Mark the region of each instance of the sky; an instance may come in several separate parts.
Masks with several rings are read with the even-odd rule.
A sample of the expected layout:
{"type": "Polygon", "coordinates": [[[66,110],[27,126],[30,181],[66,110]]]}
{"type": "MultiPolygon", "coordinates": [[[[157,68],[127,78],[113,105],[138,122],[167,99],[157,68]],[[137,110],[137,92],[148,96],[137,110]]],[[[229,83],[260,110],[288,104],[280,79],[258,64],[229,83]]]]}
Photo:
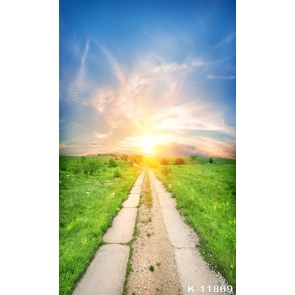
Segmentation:
{"type": "Polygon", "coordinates": [[[191,156],[236,158],[236,0],[213,0],[103,1],[73,1],[59,0],[59,155],[93,155],[110,153],[119,154],[141,154],[147,156],[191,156]]]}

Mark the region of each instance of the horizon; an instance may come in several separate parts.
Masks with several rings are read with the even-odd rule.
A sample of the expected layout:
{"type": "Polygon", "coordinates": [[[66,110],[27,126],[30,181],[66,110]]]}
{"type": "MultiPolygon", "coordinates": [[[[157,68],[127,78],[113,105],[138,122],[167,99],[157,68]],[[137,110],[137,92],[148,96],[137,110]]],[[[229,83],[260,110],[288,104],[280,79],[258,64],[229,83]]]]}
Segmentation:
{"type": "Polygon", "coordinates": [[[60,0],[60,34],[59,53],[60,57],[59,146],[59,154],[67,156],[93,155],[110,153],[137,154],[154,157],[167,156],[197,156],[236,159],[236,2],[231,0],[223,1],[143,1],[139,2],[127,1],[122,2],[116,1],[89,3],[78,1],[72,2],[60,0]]]}

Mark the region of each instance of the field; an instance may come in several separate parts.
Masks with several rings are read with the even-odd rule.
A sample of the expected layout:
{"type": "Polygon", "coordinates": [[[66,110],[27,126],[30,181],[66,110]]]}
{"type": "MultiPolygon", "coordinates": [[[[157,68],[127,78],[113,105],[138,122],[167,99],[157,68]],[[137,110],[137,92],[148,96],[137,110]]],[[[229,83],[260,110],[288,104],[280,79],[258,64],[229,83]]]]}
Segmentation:
{"type": "Polygon", "coordinates": [[[111,225],[113,218],[120,209],[123,201],[127,199],[127,195],[133,184],[140,173],[141,169],[134,166],[129,162],[113,156],[81,157],[72,157],[60,156],[59,183],[59,211],[60,215],[59,228],[59,251],[60,257],[59,262],[60,278],[59,276],[60,295],[66,295],[71,293],[76,283],[85,271],[96,251],[103,243],[102,237],[106,231],[111,225]]]}
{"type": "Polygon", "coordinates": [[[184,217],[186,222],[198,233],[200,239],[198,247],[204,258],[214,270],[219,271],[227,280],[229,284],[235,287],[236,283],[236,161],[228,159],[212,159],[195,157],[183,158],[159,158],[155,159],[138,157],[128,158],[124,154],[122,158],[114,156],[80,157],[60,156],[59,184],[60,204],[60,234],[59,239],[60,259],[59,263],[60,275],[60,295],[70,295],[76,283],[83,274],[91,261],[97,249],[103,244],[102,237],[111,224],[114,217],[121,207],[122,202],[127,199],[127,195],[132,186],[142,169],[132,165],[131,160],[135,160],[142,166],[152,169],[167,188],[177,200],[177,208],[184,217]]]}
{"type": "Polygon", "coordinates": [[[184,217],[187,223],[198,233],[200,240],[198,247],[204,258],[214,270],[219,271],[227,280],[232,286],[236,286],[236,161],[228,159],[213,159],[194,157],[188,158],[145,159],[145,165],[151,168],[177,200],[177,208],[184,217]]]}

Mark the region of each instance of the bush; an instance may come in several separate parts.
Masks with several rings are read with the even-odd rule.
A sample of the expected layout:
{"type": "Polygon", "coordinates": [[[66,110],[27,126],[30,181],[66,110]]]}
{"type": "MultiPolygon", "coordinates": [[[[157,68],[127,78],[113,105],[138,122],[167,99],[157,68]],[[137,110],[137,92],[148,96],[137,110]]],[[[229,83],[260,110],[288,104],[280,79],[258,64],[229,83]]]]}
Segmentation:
{"type": "Polygon", "coordinates": [[[109,161],[109,167],[116,167],[117,165],[117,164],[113,158],[110,158],[109,161]]]}
{"type": "Polygon", "coordinates": [[[211,164],[214,162],[212,158],[209,158],[208,162],[211,164]]]}
{"type": "Polygon", "coordinates": [[[121,178],[122,176],[122,174],[118,166],[114,172],[113,177],[116,178],[121,178]]]}
{"type": "Polygon", "coordinates": [[[100,160],[96,158],[86,158],[82,160],[82,158],[81,157],[82,167],[83,173],[87,175],[89,174],[92,175],[100,169],[102,165],[100,160]]]}
{"type": "Polygon", "coordinates": [[[176,158],[174,164],[176,165],[180,165],[185,164],[185,162],[183,158],[176,158]]]}
{"type": "Polygon", "coordinates": [[[163,165],[168,165],[169,163],[167,159],[163,158],[160,160],[160,164],[163,165]]]}
{"type": "Polygon", "coordinates": [[[128,160],[128,155],[127,154],[123,154],[122,157],[123,160],[126,161],[128,160]]]}

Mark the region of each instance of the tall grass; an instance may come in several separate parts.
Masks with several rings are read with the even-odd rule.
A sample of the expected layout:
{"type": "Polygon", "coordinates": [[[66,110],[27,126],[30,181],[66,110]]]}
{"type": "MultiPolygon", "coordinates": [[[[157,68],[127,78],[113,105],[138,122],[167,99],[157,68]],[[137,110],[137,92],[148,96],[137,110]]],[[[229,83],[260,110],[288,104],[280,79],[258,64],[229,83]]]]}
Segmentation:
{"type": "Polygon", "coordinates": [[[158,168],[152,168],[160,179],[161,179],[177,200],[177,208],[181,214],[185,216],[187,222],[198,234],[200,238],[199,247],[201,253],[213,269],[220,272],[228,281],[232,286],[236,286],[236,161],[227,159],[214,159],[213,164],[208,164],[209,159],[201,158],[187,159],[187,164],[179,166],[175,165],[164,166],[165,170],[161,164],[158,168]]]}
{"type": "Polygon", "coordinates": [[[122,202],[126,199],[128,193],[139,174],[141,170],[120,159],[112,159],[117,162],[116,168],[108,166],[110,157],[105,156],[88,158],[76,157],[64,157],[60,156],[59,192],[60,196],[59,207],[60,216],[59,241],[59,251],[60,257],[59,262],[60,278],[59,276],[60,290],[60,295],[67,295],[71,293],[80,277],[81,277],[94,256],[96,251],[103,243],[102,237],[110,225],[111,227],[112,220],[121,207],[122,202]],[[90,168],[96,168],[92,170],[87,170],[87,166],[90,162],[90,168]],[[116,172],[120,167],[120,175],[116,172]]]}

